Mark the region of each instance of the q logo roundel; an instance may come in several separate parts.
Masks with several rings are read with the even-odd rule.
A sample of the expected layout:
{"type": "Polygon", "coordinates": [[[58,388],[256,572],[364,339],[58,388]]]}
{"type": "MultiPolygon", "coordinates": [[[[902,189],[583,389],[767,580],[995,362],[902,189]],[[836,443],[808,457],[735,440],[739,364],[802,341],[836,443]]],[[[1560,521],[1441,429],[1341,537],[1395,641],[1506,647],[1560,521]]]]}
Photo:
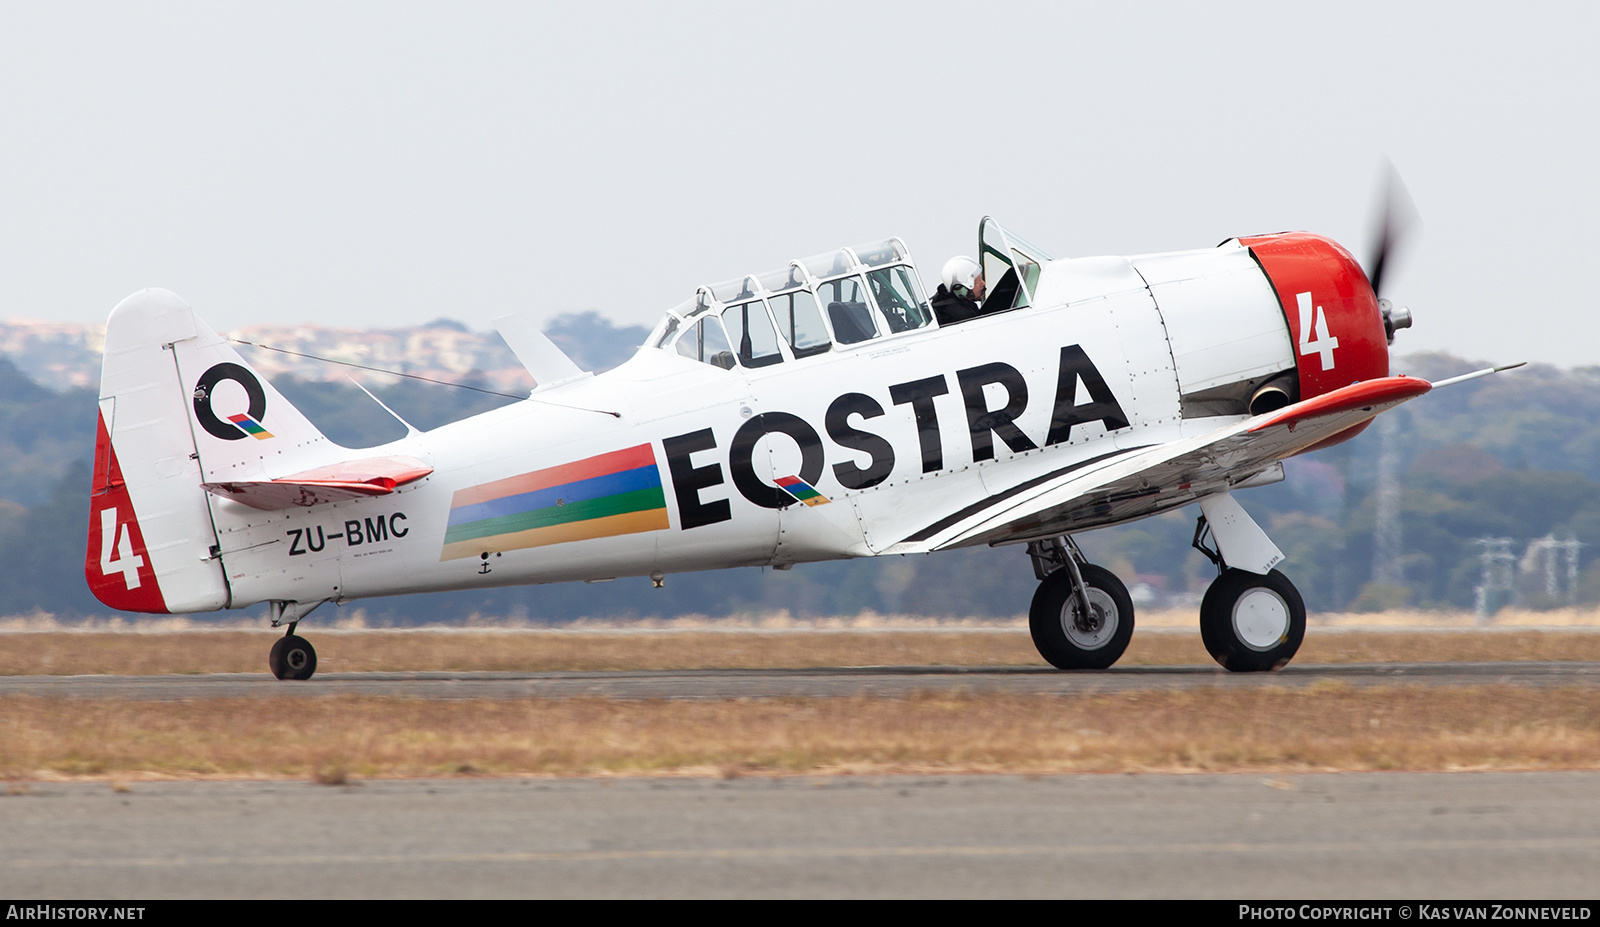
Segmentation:
{"type": "Polygon", "coordinates": [[[253,373],[243,366],[233,363],[221,363],[211,367],[201,376],[194,389],[193,402],[196,418],[208,433],[222,440],[238,440],[248,437],[264,440],[274,436],[260,424],[266,409],[266,393],[253,373]],[[247,412],[228,415],[225,420],[218,417],[212,407],[212,395],[215,387],[224,380],[231,380],[243,386],[248,398],[247,412]]]}

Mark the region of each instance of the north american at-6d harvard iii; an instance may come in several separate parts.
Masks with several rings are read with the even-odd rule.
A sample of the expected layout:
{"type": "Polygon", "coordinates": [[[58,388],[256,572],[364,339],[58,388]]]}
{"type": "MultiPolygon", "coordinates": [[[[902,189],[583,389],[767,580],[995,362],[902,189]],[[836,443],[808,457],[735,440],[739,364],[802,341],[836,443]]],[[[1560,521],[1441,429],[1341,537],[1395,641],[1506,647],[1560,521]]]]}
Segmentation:
{"type": "Polygon", "coordinates": [[[1147,256],[1056,259],[988,218],[980,224],[977,259],[945,271],[951,293],[986,297],[972,317],[934,311],[907,248],[897,239],[838,250],[700,289],[667,313],[632,359],[599,376],[581,371],[524,318],[501,318],[496,325],[539,385],[525,400],[375,448],[353,451],[330,442],[173,292],[150,288],[114,308],[106,335],[86,571],[94,595],[116,610],[185,614],[268,603],[274,626],[288,626],[268,660],[278,678],[309,679],[316,652],[295,628],[319,604],[401,593],[672,574],[687,571],[932,552],[978,545],[1016,545],[1037,572],[1029,625],[1041,656],[1059,669],[1107,668],[1123,654],[1134,629],[1134,607],[1122,581],[1085,559],[1070,535],[1198,503],[1195,543],[1219,568],[1199,610],[1207,650],[1229,671],[1281,668],[1300,647],[1306,620],[1301,595],[1277,566],[1285,557],[1236,500],[1232,491],[1283,479],[1282,459],[1351,438],[1379,413],[1441,385],[1390,373],[1388,347],[1411,316],[1377,296],[1382,249],[1369,277],[1344,248],[1301,231],[1231,239],[1216,248],[1147,256]]]}

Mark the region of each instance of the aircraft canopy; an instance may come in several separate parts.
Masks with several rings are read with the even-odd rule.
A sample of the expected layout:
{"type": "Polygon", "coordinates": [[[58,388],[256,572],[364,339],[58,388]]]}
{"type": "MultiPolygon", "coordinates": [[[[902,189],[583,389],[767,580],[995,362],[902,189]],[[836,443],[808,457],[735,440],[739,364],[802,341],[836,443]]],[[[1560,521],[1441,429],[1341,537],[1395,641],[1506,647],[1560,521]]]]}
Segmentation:
{"type": "Polygon", "coordinates": [[[1031,305],[1036,291],[1042,265],[1052,260],[1051,256],[989,217],[985,217],[980,224],[979,243],[981,268],[989,287],[989,297],[984,304],[989,312],[1021,308],[1031,305]]]}
{"type": "Polygon", "coordinates": [[[909,251],[897,237],[792,261],[783,268],[697,288],[695,296],[670,309],[646,344],[729,370],[736,366],[758,368],[929,327],[936,323],[909,251]]]}

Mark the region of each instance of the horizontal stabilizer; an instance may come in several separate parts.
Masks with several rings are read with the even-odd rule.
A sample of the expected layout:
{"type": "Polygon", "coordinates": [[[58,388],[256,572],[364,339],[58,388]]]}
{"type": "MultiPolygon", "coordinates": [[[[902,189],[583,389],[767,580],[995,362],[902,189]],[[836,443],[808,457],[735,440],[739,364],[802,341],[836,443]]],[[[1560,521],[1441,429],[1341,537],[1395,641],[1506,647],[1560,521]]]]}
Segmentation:
{"type": "Polygon", "coordinates": [[[428,476],[434,469],[415,457],[393,456],[349,461],[313,469],[272,480],[215,482],[202,484],[207,491],[216,495],[257,509],[270,511],[298,507],[307,507],[348,499],[385,495],[402,486],[428,476]]]}

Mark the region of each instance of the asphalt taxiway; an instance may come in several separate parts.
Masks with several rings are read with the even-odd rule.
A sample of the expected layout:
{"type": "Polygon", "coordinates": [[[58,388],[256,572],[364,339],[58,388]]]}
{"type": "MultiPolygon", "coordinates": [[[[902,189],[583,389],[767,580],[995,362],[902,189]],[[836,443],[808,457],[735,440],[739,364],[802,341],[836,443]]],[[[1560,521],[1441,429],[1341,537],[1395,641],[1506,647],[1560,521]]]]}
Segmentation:
{"type": "Polygon", "coordinates": [[[891,697],[930,692],[1057,694],[1143,690],[1188,690],[1208,688],[1300,687],[1333,682],[1357,687],[1404,684],[1437,687],[1480,685],[1560,686],[1600,685],[1600,662],[1489,662],[1447,663],[1293,664],[1275,673],[1233,674],[1214,666],[1125,666],[1102,671],[1061,672],[1044,666],[1004,667],[923,666],[797,669],[738,669],[600,672],[474,672],[324,673],[302,682],[278,681],[266,673],[147,676],[0,676],[0,696],[15,695],[156,700],[333,695],[338,694],[444,699],[556,697],[590,696],[633,699],[877,696],[891,697]]]}
{"type": "Polygon", "coordinates": [[[1393,899],[1393,906],[1438,898],[1592,898],[1600,859],[1600,773],[1595,772],[1426,774],[947,776],[707,779],[542,779],[370,781],[340,787],[293,782],[32,783],[24,793],[0,796],[0,895],[16,898],[801,897],[940,897],[1393,899]]]}

